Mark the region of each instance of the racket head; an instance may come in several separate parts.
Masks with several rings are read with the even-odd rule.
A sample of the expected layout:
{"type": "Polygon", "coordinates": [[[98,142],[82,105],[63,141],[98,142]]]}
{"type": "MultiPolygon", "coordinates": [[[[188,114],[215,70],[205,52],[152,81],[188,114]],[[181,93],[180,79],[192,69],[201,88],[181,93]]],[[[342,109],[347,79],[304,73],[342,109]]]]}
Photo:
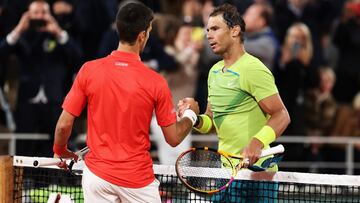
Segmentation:
{"type": "Polygon", "coordinates": [[[182,183],[189,189],[195,192],[206,194],[213,194],[222,190],[223,190],[229,186],[233,180],[236,173],[235,168],[229,157],[225,154],[223,154],[214,149],[206,147],[202,147],[200,148],[191,148],[180,155],[177,159],[175,166],[176,171],[177,175],[182,183]],[[227,167],[224,167],[224,162],[227,167]]]}

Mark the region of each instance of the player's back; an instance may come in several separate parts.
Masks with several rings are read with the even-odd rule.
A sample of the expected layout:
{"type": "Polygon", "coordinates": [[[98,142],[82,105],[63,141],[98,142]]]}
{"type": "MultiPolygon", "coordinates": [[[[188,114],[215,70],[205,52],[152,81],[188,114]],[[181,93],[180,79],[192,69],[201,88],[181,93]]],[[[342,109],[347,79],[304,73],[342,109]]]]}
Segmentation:
{"type": "Polygon", "coordinates": [[[95,170],[94,173],[109,181],[114,180],[114,183],[122,183],[128,180],[148,183],[149,177],[138,177],[140,180],[133,180],[135,177],[128,177],[129,172],[134,171],[140,174],[152,174],[152,162],[151,157],[148,151],[150,149],[149,130],[152,114],[163,88],[167,87],[166,81],[159,74],[145,66],[140,60],[139,55],[118,51],[114,51],[112,54],[106,57],[86,63],[82,69],[85,72],[83,82],[84,91],[88,101],[88,134],[87,143],[91,150],[87,157],[87,164],[89,168],[95,170]]]}

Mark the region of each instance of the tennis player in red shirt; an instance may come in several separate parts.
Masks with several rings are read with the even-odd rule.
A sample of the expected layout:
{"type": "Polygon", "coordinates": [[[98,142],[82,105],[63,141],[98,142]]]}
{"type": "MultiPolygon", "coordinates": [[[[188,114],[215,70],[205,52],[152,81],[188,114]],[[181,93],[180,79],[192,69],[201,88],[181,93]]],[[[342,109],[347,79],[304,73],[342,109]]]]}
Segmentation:
{"type": "Polygon", "coordinates": [[[67,149],[67,144],[75,118],[79,116],[87,103],[88,130],[86,143],[90,150],[85,159],[82,183],[85,202],[161,202],[158,190],[159,183],[154,176],[152,159],[149,152],[150,147],[149,130],[152,114],[155,110],[158,123],[161,127],[166,140],[171,146],[176,146],[183,140],[190,131],[196,120],[196,115],[200,112],[197,102],[190,103],[182,118],[177,122],[176,112],[172,103],[172,96],[165,79],[142,63],[139,54],[144,48],[152,28],[153,12],[143,4],[131,2],[121,6],[117,14],[116,23],[120,39],[118,49],[106,57],[87,62],[81,68],[70,91],[66,97],[62,106],[63,110],[56,127],[54,145],[53,149],[56,157],[77,157],[74,153],[67,149]]]}

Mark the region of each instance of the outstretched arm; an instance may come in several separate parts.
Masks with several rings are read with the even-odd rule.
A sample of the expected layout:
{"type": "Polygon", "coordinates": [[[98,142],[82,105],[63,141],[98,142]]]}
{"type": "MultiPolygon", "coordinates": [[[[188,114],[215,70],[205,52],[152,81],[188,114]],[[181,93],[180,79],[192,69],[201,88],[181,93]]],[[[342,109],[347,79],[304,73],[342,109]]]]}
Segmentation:
{"type": "Polygon", "coordinates": [[[192,128],[192,124],[193,125],[190,119],[186,117],[184,117],[179,121],[169,126],[163,127],[161,127],[163,133],[165,137],[166,142],[173,147],[175,147],[182,142],[185,138],[190,132],[192,128]]]}
{"type": "Polygon", "coordinates": [[[174,147],[181,143],[190,132],[191,131],[193,126],[197,119],[197,115],[199,114],[199,108],[198,104],[194,99],[190,98],[186,98],[182,100],[187,103],[180,108],[179,109],[179,117],[181,117],[181,119],[175,123],[171,125],[162,128],[163,133],[168,144],[169,144],[174,147]]]}

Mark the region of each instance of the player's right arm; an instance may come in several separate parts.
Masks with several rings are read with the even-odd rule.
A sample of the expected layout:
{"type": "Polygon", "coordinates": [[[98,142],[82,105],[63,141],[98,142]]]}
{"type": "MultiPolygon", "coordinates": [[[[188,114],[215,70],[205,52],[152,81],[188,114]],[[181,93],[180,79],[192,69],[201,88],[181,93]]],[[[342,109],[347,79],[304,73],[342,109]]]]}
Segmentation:
{"type": "Polygon", "coordinates": [[[161,127],[163,133],[165,138],[166,142],[173,147],[175,147],[182,142],[185,138],[190,132],[193,126],[193,125],[192,121],[188,118],[187,117],[183,117],[183,118],[175,123],[165,127],[161,127]]]}
{"type": "MultiPolygon", "coordinates": [[[[70,136],[72,130],[73,124],[75,120],[75,116],[65,110],[63,110],[60,116],[56,125],[53,150],[55,158],[59,157],[64,158],[72,158],[76,160],[78,159],[78,157],[74,152],[70,151],[67,147],[68,140],[70,136]]],[[[62,162],[57,165],[61,168],[67,169],[67,167],[66,162],[62,162]]]]}
{"type": "Polygon", "coordinates": [[[174,147],[181,143],[190,132],[192,129],[197,120],[197,115],[199,114],[199,110],[198,101],[197,103],[194,99],[188,98],[183,99],[185,100],[189,100],[185,103],[187,104],[178,110],[181,111],[181,119],[178,121],[170,125],[161,127],[167,143],[174,147]]]}

